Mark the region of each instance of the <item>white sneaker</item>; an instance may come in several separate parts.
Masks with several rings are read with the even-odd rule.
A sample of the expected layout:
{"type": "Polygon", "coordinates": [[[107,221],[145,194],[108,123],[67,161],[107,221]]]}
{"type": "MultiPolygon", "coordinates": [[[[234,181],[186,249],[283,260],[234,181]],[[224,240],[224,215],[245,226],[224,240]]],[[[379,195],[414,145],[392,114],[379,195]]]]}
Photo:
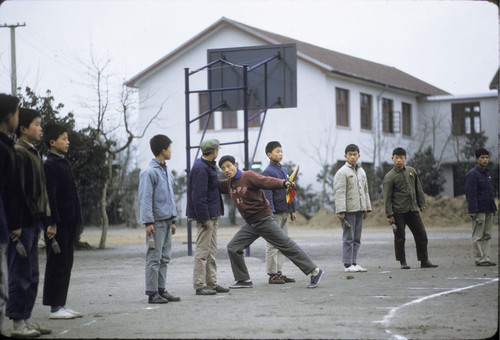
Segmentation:
{"type": "Polygon", "coordinates": [[[77,311],[75,311],[71,309],[70,308],[64,307],[65,310],[74,315],[77,317],[82,317],[83,315],[83,314],[77,311]]]}
{"type": "Polygon", "coordinates": [[[367,272],[367,269],[366,269],[362,267],[358,264],[354,266],[356,267],[358,272],[367,272]]]}
{"type": "Polygon", "coordinates": [[[358,271],[357,266],[352,265],[344,269],[346,273],[347,272],[358,272],[359,270],[358,271]]]}
{"type": "Polygon", "coordinates": [[[56,312],[51,312],[49,318],[50,319],[73,319],[78,317],[75,314],[71,313],[66,309],[65,308],[61,308],[56,312]]]}

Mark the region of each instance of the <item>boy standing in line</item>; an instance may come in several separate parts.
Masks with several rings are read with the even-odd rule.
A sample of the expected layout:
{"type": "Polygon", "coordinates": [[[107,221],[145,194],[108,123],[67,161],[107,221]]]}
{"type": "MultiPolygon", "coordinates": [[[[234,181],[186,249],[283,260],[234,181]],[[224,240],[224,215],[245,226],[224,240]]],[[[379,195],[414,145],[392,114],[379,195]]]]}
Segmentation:
{"type": "Polygon", "coordinates": [[[9,232],[14,229],[19,227],[16,212],[17,210],[20,188],[14,184],[18,183],[16,169],[16,156],[14,146],[14,142],[8,135],[15,132],[18,124],[19,114],[19,98],[5,94],[0,94],[0,331],[1,331],[5,313],[5,308],[8,299],[7,274],[7,250],[9,242],[9,232]]]}
{"type": "Polygon", "coordinates": [[[218,177],[215,160],[218,156],[219,146],[219,141],[215,139],[209,139],[202,142],[200,146],[203,156],[195,161],[188,176],[187,185],[187,215],[189,219],[196,221],[197,227],[197,233],[196,248],[194,257],[193,280],[193,286],[197,295],[213,295],[217,293],[226,293],[230,290],[217,284],[217,268],[216,264],[217,244],[217,236],[218,222],[223,211],[223,204],[218,185],[218,177]]]}
{"type": "Polygon", "coordinates": [[[494,266],[497,264],[490,261],[489,255],[490,251],[490,244],[493,216],[497,216],[497,209],[494,198],[492,180],[487,167],[489,160],[489,151],[483,148],[475,150],[476,161],[477,165],[468,172],[466,176],[465,188],[468,207],[468,213],[472,220],[472,244],[474,259],[477,266],[494,266]]]}
{"type": "Polygon", "coordinates": [[[434,268],[439,266],[431,263],[428,258],[427,247],[428,241],[426,231],[418,211],[425,212],[426,207],[424,193],[417,173],[415,169],[409,166],[405,166],[406,156],[406,150],[400,147],[394,149],[392,159],[394,163],[394,167],[385,176],[383,182],[383,194],[385,202],[385,210],[388,222],[395,225],[394,236],[394,240],[396,260],[400,262],[401,269],[410,269],[410,266],[406,263],[405,248],[405,227],[407,224],[415,239],[418,260],[421,262],[421,268],[434,268]]]}
{"type": "Polygon", "coordinates": [[[227,179],[219,181],[219,189],[222,194],[229,194],[235,203],[241,215],[246,222],[229,242],[227,247],[233,273],[236,283],[229,287],[233,289],[253,287],[243,255],[243,250],[251,245],[257,238],[261,236],[279,250],[307,275],[311,274],[309,288],[316,288],[325,272],[313,263],[309,257],[280,227],[273,216],[267,200],[262,189],[270,190],[289,187],[295,184],[288,181],[264,176],[252,171],[241,172],[238,168],[233,156],[224,156],[219,161],[219,166],[227,179]]]}
{"type": "MultiPolygon", "coordinates": [[[[13,320],[14,325],[11,337],[35,337],[41,334],[48,334],[52,331],[41,325],[29,322],[37,294],[39,279],[38,254],[38,245],[39,233],[50,215],[50,211],[42,160],[39,153],[34,144],[40,141],[42,136],[42,131],[40,114],[36,110],[20,108],[19,113],[19,124],[16,130],[17,140],[15,147],[19,162],[20,182],[26,205],[17,208],[25,210],[21,213],[24,220],[21,227],[11,232],[11,240],[8,251],[9,283],[9,299],[6,311],[6,316],[13,320]],[[28,257],[23,257],[16,252],[16,242],[21,242],[26,251],[28,257]]],[[[55,225],[48,225],[47,230],[47,236],[52,239],[55,234],[55,225]]]]}
{"type": "Polygon", "coordinates": [[[360,156],[358,145],[350,144],[345,149],[346,162],[335,174],[333,187],[334,193],[335,208],[337,216],[341,221],[343,232],[343,248],[342,259],[346,272],[366,272],[367,270],[359,265],[357,261],[357,256],[361,242],[362,224],[363,220],[371,210],[371,204],[366,173],[357,163],[360,156]]]}
{"type": "MultiPolygon", "coordinates": [[[[277,223],[282,228],[284,232],[288,234],[288,221],[289,217],[292,222],[296,220],[296,216],[295,212],[297,209],[295,201],[290,203],[286,203],[286,197],[287,191],[285,187],[273,190],[264,190],[264,192],[277,223]]],[[[286,276],[282,274],[283,263],[285,258],[283,254],[269,243],[267,243],[266,254],[266,258],[267,272],[269,276],[269,284],[283,284],[286,282],[295,282],[295,279],[286,276]]],[[[289,178],[288,171],[281,163],[283,156],[282,145],[277,141],[271,141],[266,146],[266,155],[271,160],[269,164],[262,174],[265,176],[288,180],[289,178]]]]}
{"type": "Polygon", "coordinates": [[[146,255],[146,265],[145,274],[146,288],[145,293],[148,297],[148,303],[163,304],[173,301],[180,301],[180,298],[172,295],[166,289],[167,268],[171,258],[172,238],[176,231],[177,212],[175,202],[173,176],[167,167],[165,161],[171,159],[172,147],[172,142],[170,138],[164,135],[156,135],[150,139],[151,150],[155,158],[150,161],[149,168],[140,173],[139,191],[140,213],[140,220],[146,227],[146,244],[151,237],[154,241],[154,245],[148,247],[146,255]]]}
{"type": "Polygon", "coordinates": [[[43,293],[43,305],[51,306],[49,319],[70,319],[82,317],[81,313],[65,307],[74,257],[74,245],[76,234],[81,223],[81,210],[79,197],[70,163],[65,157],[70,145],[67,131],[62,125],[52,124],[45,127],[45,141],[49,149],[48,156],[44,163],[44,170],[46,178],[48,196],[52,215],[48,219],[48,224],[54,226],[55,234],[54,238],[49,238],[49,228],[45,236],[46,251],[47,255],[43,293]],[[59,253],[55,252],[52,245],[55,241],[59,246],[59,253]]]}

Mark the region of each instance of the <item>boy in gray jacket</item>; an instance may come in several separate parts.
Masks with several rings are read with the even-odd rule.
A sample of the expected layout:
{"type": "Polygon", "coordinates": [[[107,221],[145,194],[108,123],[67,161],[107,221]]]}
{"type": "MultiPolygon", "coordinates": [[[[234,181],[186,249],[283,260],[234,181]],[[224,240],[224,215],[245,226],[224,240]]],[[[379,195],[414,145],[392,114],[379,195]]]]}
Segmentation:
{"type": "Polygon", "coordinates": [[[165,161],[170,160],[172,151],[172,141],[166,135],[156,135],[150,141],[150,146],[155,158],[151,160],[148,168],[140,174],[139,188],[140,220],[146,227],[146,237],[147,241],[152,238],[153,242],[148,248],[146,255],[146,268],[145,272],[146,286],[145,294],[149,296],[148,303],[167,303],[171,301],[180,301],[180,298],[172,295],[165,290],[166,284],[167,268],[170,261],[172,245],[172,236],[176,231],[177,214],[174,196],[173,183],[173,175],[167,168],[165,161]]]}
{"type": "Polygon", "coordinates": [[[342,224],[343,232],[343,246],[342,259],[346,272],[365,272],[368,271],[357,263],[357,256],[360,244],[362,229],[362,221],[372,209],[369,194],[367,178],[365,171],[357,163],[360,156],[358,145],[350,144],[345,148],[345,157],[347,161],[335,174],[333,187],[334,191],[335,211],[342,224]]]}

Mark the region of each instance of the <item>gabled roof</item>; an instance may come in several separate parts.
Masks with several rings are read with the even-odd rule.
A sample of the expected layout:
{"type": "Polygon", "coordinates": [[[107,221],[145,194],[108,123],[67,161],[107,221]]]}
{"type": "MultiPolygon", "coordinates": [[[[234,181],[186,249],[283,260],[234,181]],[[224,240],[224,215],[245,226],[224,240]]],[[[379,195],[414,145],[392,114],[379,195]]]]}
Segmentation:
{"type": "Polygon", "coordinates": [[[333,73],[385,86],[396,89],[400,89],[416,93],[419,95],[445,95],[449,93],[431,85],[395,68],[323,48],[307,43],[250,26],[223,17],[215,23],[135,76],[125,82],[126,86],[134,87],[139,81],[153,72],[181,52],[190,46],[201,40],[212,32],[225,26],[228,26],[241,31],[254,37],[260,40],[265,44],[282,44],[295,43],[297,47],[297,54],[298,58],[317,67],[326,73],[333,73]]]}
{"type": "Polygon", "coordinates": [[[490,90],[498,90],[499,88],[499,73],[500,69],[499,69],[494,76],[489,86],[490,90]]]}

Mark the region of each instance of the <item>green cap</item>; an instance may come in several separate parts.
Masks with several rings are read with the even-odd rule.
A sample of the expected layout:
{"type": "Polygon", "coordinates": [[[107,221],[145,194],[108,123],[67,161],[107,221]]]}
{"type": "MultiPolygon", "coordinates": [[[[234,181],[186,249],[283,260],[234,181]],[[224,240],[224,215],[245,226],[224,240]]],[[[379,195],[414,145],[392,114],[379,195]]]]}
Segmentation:
{"type": "Polygon", "coordinates": [[[209,140],[205,140],[200,144],[200,148],[203,154],[209,154],[218,149],[220,144],[218,140],[216,139],[207,139],[209,140]]]}

